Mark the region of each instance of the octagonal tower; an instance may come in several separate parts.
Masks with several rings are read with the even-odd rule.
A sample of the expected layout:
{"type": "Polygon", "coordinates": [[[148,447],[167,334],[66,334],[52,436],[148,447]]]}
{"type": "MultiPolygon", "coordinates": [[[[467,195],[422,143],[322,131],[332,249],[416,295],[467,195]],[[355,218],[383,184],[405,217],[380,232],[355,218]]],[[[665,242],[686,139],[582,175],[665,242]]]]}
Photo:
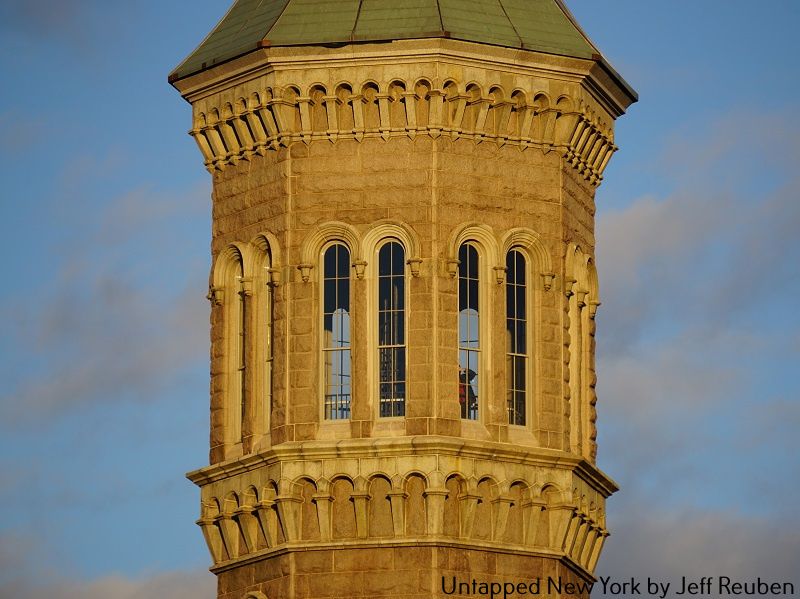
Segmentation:
{"type": "Polygon", "coordinates": [[[188,475],[201,489],[200,525],[212,557],[220,599],[359,597],[445,598],[462,583],[540,584],[541,595],[574,596],[564,584],[590,582],[606,536],[604,501],[617,487],[595,464],[594,319],[599,300],[594,258],[594,194],[615,147],[613,123],[637,97],[601,56],[559,0],[418,0],[387,3],[376,0],[238,0],[204,42],[170,76],[170,81],[193,106],[192,134],[213,178],[211,300],[211,464],[188,475]]]}

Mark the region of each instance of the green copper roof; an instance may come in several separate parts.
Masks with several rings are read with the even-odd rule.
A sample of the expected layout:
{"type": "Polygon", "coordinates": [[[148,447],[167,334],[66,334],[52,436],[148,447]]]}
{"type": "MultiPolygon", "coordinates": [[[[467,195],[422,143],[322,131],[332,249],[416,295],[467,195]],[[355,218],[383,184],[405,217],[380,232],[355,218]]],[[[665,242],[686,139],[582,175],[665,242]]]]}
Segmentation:
{"type": "Polygon", "coordinates": [[[204,41],[170,76],[171,80],[182,78],[251,51],[262,45],[278,46],[335,44],[364,41],[384,41],[400,39],[443,37],[589,59],[599,53],[581,30],[561,0],[236,0],[233,6],[204,41]]]}

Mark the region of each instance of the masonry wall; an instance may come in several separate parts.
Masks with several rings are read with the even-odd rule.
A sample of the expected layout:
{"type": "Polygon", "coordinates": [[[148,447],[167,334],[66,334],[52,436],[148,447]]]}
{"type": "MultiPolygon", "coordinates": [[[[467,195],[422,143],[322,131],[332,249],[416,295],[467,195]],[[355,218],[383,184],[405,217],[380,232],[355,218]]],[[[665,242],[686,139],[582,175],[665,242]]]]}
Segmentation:
{"type": "Polygon", "coordinates": [[[492,583],[535,584],[539,581],[542,596],[586,599],[590,594],[578,591],[587,581],[563,564],[553,559],[457,547],[440,546],[436,547],[352,548],[309,551],[285,554],[274,559],[245,565],[219,574],[219,599],[241,599],[249,591],[259,591],[270,597],[293,599],[368,598],[405,599],[441,599],[453,596],[489,596],[476,593],[449,593],[455,583],[492,583]],[[563,584],[562,592],[548,592],[548,580],[554,581],[549,591],[555,591],[557,583],[563,584]],[[574,593],[566,593],[567,585],[574,585],[574,593]]]}
{"type": "MultiPolygon", "coordinates": [[[[492,377],[483,384],[492,399],[482,428],[460,421],[457,397],[457,280],[446,271],[446,261],[453,257],[452,236],[469,223],[487,227],[498,241],[509,231],[522,226],[536,233],[551,259],[556,278],[552,290],[537,289],[535,366],[536,402],[527,444],[566,450],[563,359],[564,334],[564,249],[567,241],[578,241],[591,253],[593,245],[593,187],[574,173],[557,152],[446,138],[420,136],[413,140],[406,138],[351,140],[299,144],[244,161],[215,175],[212,253],[215,258],[231,243],[246,243],[260,232],[270,231],[281,246],[283,283],[274,289],[275,350],[271,443],[315,439],[319,434],[320,417],[319,302],[318,267],[304,283],[298,270],[303,243],[315,229],[334,220],[346,223],[362,236],[377,223],[391,221],[405,224],[418,238],[422,262],[419,277],[408,277],[410,287],[407,413],[402,434],[445,434],[505,441],[508,437],[505,403],[504,345],[505,323],[505,286],[488,280],[489,300],[481,317],[490,319],[492,377]]],[[[372,436],[375,417],[366,400],[371,388],[364,369],[371,346],[367,337],[365,295],[373,280],[352,278],[352,356],[354,367],[353,412],[349,429],[335,435],[356,438],[372,436]]],[[[212,310],[212,463],[225,458],[222,409],[225,390],[222,306],[212,310]]],[[[496,251],[489,266],[504,266],[505,257],[496,251]]]]}

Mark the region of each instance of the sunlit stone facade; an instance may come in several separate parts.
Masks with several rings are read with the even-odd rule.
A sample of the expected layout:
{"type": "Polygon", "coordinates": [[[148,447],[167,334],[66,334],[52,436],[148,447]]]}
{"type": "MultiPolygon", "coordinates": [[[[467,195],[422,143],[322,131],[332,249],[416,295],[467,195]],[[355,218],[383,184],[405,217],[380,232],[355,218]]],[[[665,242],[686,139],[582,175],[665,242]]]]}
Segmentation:
{"type": "Polygon", "coordinates": [[[594,194],[615,147],[613,123],[636,97],[602,62],[441,38],[339,46],[265,47],[173,82],[193,108],[192,134],[213,178],[211,301],[211,465],[188,475],[201,489],[200,527],[208,545],[223,599],[356,597],[443,598],[454,580],[528,584],[549,578],[570,582],[590,581],[606,537],[605,500],[617,486],[595,466],[595,313],[600,302],[594,259],[594,194]]]}

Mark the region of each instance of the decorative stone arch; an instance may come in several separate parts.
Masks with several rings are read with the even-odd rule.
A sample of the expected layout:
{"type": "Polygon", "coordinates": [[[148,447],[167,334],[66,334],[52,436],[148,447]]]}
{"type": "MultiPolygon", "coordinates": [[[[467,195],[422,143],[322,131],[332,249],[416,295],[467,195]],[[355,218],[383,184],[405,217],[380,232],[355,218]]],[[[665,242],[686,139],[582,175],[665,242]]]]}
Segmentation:
{"type": "Polygon", "coordinates": [[[325,245],[329,243],[338,241],[343,243],[349,248],[351,259],[351,265],[356,271],[356,278],[363,278],[365,263],[362,258],[362,245],[359,233],[354,227],[342,222],[335,221],[320,225],[306,236],[301,247],[301,264],[297,267],[304,282],[309,282],[310,272],[319,261],[319,255],[325,245]]]}
{"type": "Polygon", "coordinates": [[[282,266],[282,252],[280,244],[276,236],[272,232],[263,231],[254,236],[251,240],[249,244],[251,248],[250,255],[250,262],[248,270],[254,274],[258,273],[258,269],[264,266],[263,261],[264,256],[268,256],[267,272],[265,278],[266,283],[277,286],[282,282],[281,270],[282,266]]]}
{"type": "Polygon", "coordinates": [[[388,101],[388,118],[390,128],[394,131],[402,131],[411,125],[408,115],[407,100],[407,85],[405,81],[399,78],[395,78],[390,80],[386,88],[385,95],[388,101]]]}
{"type": "Polygon", "coordinates": [[[444,501],[443,528],[443,534],[457,538],[469,536],[467,531],[471,528],[472,522],[471,517],[474,517],[474,507],[473,502],[474,494],[470,494],[467,481],[463,473],[454,470],[445,477],[444,487],[448,491],[444,501]]]}
{"type": "MultiPolygon", "coordinates": [[[[396,501],[393,495],[391,477],[384,472],[380,471],[371,474],[366,482],[365,491],[367,495],[367,506],[368,536],[372,538],[377,537],[390,537],[395,535],[395,529],[393,511],[393,505],[396,501]]],[[[398,502],[397,509],[401,506],[398,502]]]]}
{"type": "Polygon", "coordinates": [[[353,133],[356,128],[353,102],[354,96],[354,86],[352,82],[346,81],[340,81],[333,86],[335,99],[337,126],[341,133],[353,133]]]}
{"type": "Polygon", "coordinates": [[[418,235],[411,227],[398,221],[390,220],[378,221],[363,237],[362,246],[365,256],[373,257],[382,241],[387,239],[394,238],[401,242],[406,252],[406,263],[410,268],[411,275],[417,278],[420,274],[420,266],[422,262],[420,255],[420,244],[418,235]]]}
{"type": "Polygon", "coordinates": [[[381,87],[375,80],[367,80],[361,84],[359,91],[360,104],[356,111],[356,127],[365,131],[374,132],[378,131],[381,126],[381,118],[379,104],[379,97],[381,94],[381,87]]]}
{"type": "Polygon", "coordinates": [[[516,248],[522,249],[529,259],[533,268],[533,272],[540,275],[543,288],[548,292],[552,287],[555,276],[550,255],[537,234],[533,230],[525,228],[516,228],[508,231],[503,237],[500,245],[502,256],[505,257],[510,250],[516,248]]]}
{"type": "Polygon", "coordinates": [[[222,509],[222,513],[226,514],[231,515],[239,508],[240,502],[238,494],[233,491],[229,491],[225,496],[222,509]]]}
{"type": "Polygon", "coordinates": [[[588,290],[585,285],[585,277],[582,275],[585,268],[585,255],[578,243],[570,242],[567,247],[565,257],[565,282],[564,289],[565,293],[568,297],[579,291],[586,293],[588,290]]]}
{"type": "Polygon", "coordinates": [[[265,594],[259,591],[249,591],[244,595],[243,599],[270,599],[265,594]]]}
{"type": "Polygon", "coordinates": [[[601,304],[600,299],[598,273],[594,261],[591,257],[587,257],[586,264],[587,288],[588,290],[587,301],[590,311],[590,316],[594,318],[598,306],[601,304]]]}
{"type": "Polygon", "coordinates": [[[451,277],[456,277],[458,269],[458,255],[461,245],[466,242],[473,242],[478,246],[487,265],[492,265],[496,269],[499,265],[497,241],[492,230],[488,225],[477,223],[468,223],[453,231],[448,241],[448,250],[447,261],[448,271],[451,277]]]}
{"type": "MultiPolygon", "coordinates": [[[[359,511],[366,507],[360,499],[366,500],[366,493],[356,491],[356,486],[352,476],[345,473],[338,473],[330,477],[331,517],[332,526],[331,533],[331,539],[354,539],[360,536],[361,528],[359,524],[359,511]]],[[[366,523],[365,517],[363,523],[364,527],[366,523]]]]}
{"type": "Polygon", "coordinates": [[[502,532],[498,532],[497,537],[507,543],[518,545],[525,544],[527,540],[528,530],[533,524],[535,517],[539,515],[540,507],[532,505],[530,484],[522,478],[515,478],[508,482],[507,489],[504,493],[504,502],[500,504],[500,508],[506,511],[505,522],[498,522],[498,528],[502,528],[502,532]]]}
{"type": "Polygon", "coordinates": [[[547,503],[554,502],[562,502],[571,499],[571,495],[565,493],[563,489],[556,483],[551,481],[546,481],[537,489],[537,497],[546,500],[551,500],[547,503]]]}
{"type": "Polygon", "coordinates": [[[472,536],[478,539],[491,540],[493,537],[497,528],[497,524],[494,520],[493,515],[494,509],[493,502],[501,495],[499,485],[496,479],[489,474],[478,477],[478,482],[476,487],[477,503],[475,510],[475,521],[473,527],[472,536]]]}
{"type": "MultiPolygon", "coordinates": [[[[212,270],[212,288],[221,291],[225,290],[227,285],[229,285],[230,269],[236,267],[236,260],[241,261],[243,272],[243,277],[251,276],[249,269],[252,264],[250,253],[250,249],[245,243],[235,242],[230,244],[218,254],[214,261],[214,266],[212,270]]],[[[213,298],[215,302],[223,303],[224,298],[221,294],[218,298],[213,298]]]]}
{"type": "Polygon", "coordinates": [[[216,342],[215,353],[221,357],[212,364],[212,374],[221,384],[216,385],[218,391],[212,397],[212,402],[221,409],[221,420],[214,424],[221,429],[223,441],[223,452],[227,459],[242,452],[242,443],[244,428],[242,416],[246,372],[240,368],[240,335],[246,335],[246,323],[242,321],[242,303],[246,301],[246,296],[252,293],[252,287],[250,247],[246,244],[236,242],[229,245],[215,257],[208,297],[212,304],[212,310],[217,312],[222,332],[216,342]]]}
{"type": "Polygon", "coordinates": [[[259,502],[259,498],[257,488],[253,485],[249,485],[246,489],[241,495],[240,503],[242,507],[255,507],[259,502]]]}
{"type": "Polygon", "coordinates": [[[327,110],[328,87],[322,83],[314,83],[308,87],[307,93],[306,97],[300,99],[301,116],[303,119],[304,130],[313,132],[317,134],[323,134],[334,128],[330,122],[327,110]]]}
{"type": "Polygon", "coordinates": [[[422,536],[429,532],[429,512],[427,500],[427,491],[429,487],[429,479],[425,474],[417,470],[412,470],[403,475],[403,490],[405,494],[405,507],[403,517],[405,525],[403,534],[409,536],[422,536]]]}

